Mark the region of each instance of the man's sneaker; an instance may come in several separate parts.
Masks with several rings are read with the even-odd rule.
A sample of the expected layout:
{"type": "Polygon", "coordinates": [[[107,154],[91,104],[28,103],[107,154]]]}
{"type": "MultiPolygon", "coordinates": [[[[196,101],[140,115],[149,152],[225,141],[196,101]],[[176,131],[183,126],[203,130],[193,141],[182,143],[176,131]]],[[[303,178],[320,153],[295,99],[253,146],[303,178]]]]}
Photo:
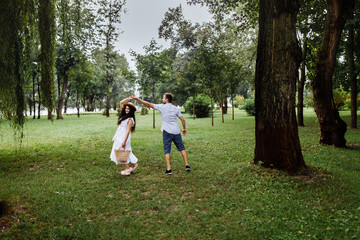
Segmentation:
{"type": "Polygon", "coordinates": [[[186,165],[185,168],[186,171],[191,171],[191,169],[189,165],[186,165]]]}
{"type": "Polygon", "coordinates": [[[128,176],[131,174],[130,169],[126,169],[126,170],[121,171],[121,175],[125,175],[128,176]]]}
{"type": "Polygon", "coordinates": [[[171,175],[172,174],[172,170],[166,170],[165,173],[165,175],[171,175]]]}
{"type": "Polygon", "coordinates": [[[134,171],[135,171],[135,170],[138,166],[138,164],[133,165],[135,166],[128,168],[130,169],[130,173],[134,171]]]}

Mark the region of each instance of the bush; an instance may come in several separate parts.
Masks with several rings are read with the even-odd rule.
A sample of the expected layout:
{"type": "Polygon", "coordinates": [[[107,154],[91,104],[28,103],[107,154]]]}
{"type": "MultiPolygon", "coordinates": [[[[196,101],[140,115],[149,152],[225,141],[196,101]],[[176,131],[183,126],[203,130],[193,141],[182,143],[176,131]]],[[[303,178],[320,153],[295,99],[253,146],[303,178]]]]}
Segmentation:
{"type": "Polygon", "coordinates": [[[147,109],[149,108],[143,107],[141,109],[141,115],[145,115],[148,114],[149,110],[147,109]]]}
{"type": "Polygon", "coordinates": [[[309,94],[304,97],[304,101],[303,103],[305,107],[310,108],[308,107],[313,108],[314,106],[314,104],[312,92],[311,94],[309,94]]]}
{"type": "Polygon", "coordinates": [[[255,116],[255,103],[253,98],[251,99],[246,99],[244,104],[243,109],[249,114],[247,115],[255,116]]]}
{"type": "Polygon", "coordinates": [[[339,87],[339,88],[334,89],[333,92],[333,96],[335,104],[337,109],[342,110],[349,109],[351,104],[351,94],[345,91],[341,84],[339,87]]]}
{"type": "MultiPolygon", "coordinates": [[[[202,118],[207,117],[209,116],[210,108],[210,104],[211,102],[209,97],[205,95],[201,94],[199,94],[199,95],[195,97],[195,114],[197,118],[202,118]]],[[[185,107],[185,111],[191,115],[193,114],[193,98],[191,97],[189,97],[186,102],[184,106],[185,107]]]]}
{"type": "Polygon", "coordinates": [[[235,98],[234,108],[235,107],[239,107],[237,108],[242,109],[244,104],[244,100],[245,100],[243,96],[239,95],[238,94],[235,98]]]}

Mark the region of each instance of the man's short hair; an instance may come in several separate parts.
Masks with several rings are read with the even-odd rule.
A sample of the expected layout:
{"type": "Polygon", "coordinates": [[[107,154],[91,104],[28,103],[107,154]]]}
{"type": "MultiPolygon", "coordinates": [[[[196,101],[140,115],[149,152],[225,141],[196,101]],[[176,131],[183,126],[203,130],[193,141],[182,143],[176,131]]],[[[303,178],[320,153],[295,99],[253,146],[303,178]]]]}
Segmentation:
{"type": "Polygon", "coordinates": [[[164,93],[165,97],[167,98],[169,103],[172,103],[173,97],[171,93],[164,93]]]}

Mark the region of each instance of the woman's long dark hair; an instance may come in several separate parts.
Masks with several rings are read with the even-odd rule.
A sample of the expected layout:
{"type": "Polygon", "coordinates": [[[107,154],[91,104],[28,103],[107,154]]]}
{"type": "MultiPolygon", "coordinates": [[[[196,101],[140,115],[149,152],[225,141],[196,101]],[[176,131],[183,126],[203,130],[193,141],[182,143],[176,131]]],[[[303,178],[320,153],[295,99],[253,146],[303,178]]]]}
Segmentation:
{"type": "Polygon", "coordinates": [[[129,118],[133,118],[134,119],[134,123],[131,129],[131,132],[134,132],[135,130],[136,123],[135,116],[135,112],[133,108],[134,107],[132,107],[128,105],[125,105],[121,110],[121,111],[118,116],[118,120],[117,124],[120,125],[121,122],[129,118]],[[128,106],[129,106],[130,111],[129,110],[129,114],[126,114],[125,110],[126,106],[128,106]]]}

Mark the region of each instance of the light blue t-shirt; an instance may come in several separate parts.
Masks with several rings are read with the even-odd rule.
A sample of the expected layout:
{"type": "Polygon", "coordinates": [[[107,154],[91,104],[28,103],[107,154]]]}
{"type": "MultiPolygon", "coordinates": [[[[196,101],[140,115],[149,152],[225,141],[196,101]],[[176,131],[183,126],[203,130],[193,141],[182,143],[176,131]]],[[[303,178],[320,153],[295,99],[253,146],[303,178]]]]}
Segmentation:
{"type": "Polygon", "coordinates": [[[178,118],[182,117],[182,115],[177,107],[170,103],[166,103],[168,104],[154,104],[154,109],[159,111],[161,113],[162,119],[162,124],[161,131],[165,130],[167,132],[171,134],[180,134],[180,131],[177,120],[177,116],[178,118]]]}

